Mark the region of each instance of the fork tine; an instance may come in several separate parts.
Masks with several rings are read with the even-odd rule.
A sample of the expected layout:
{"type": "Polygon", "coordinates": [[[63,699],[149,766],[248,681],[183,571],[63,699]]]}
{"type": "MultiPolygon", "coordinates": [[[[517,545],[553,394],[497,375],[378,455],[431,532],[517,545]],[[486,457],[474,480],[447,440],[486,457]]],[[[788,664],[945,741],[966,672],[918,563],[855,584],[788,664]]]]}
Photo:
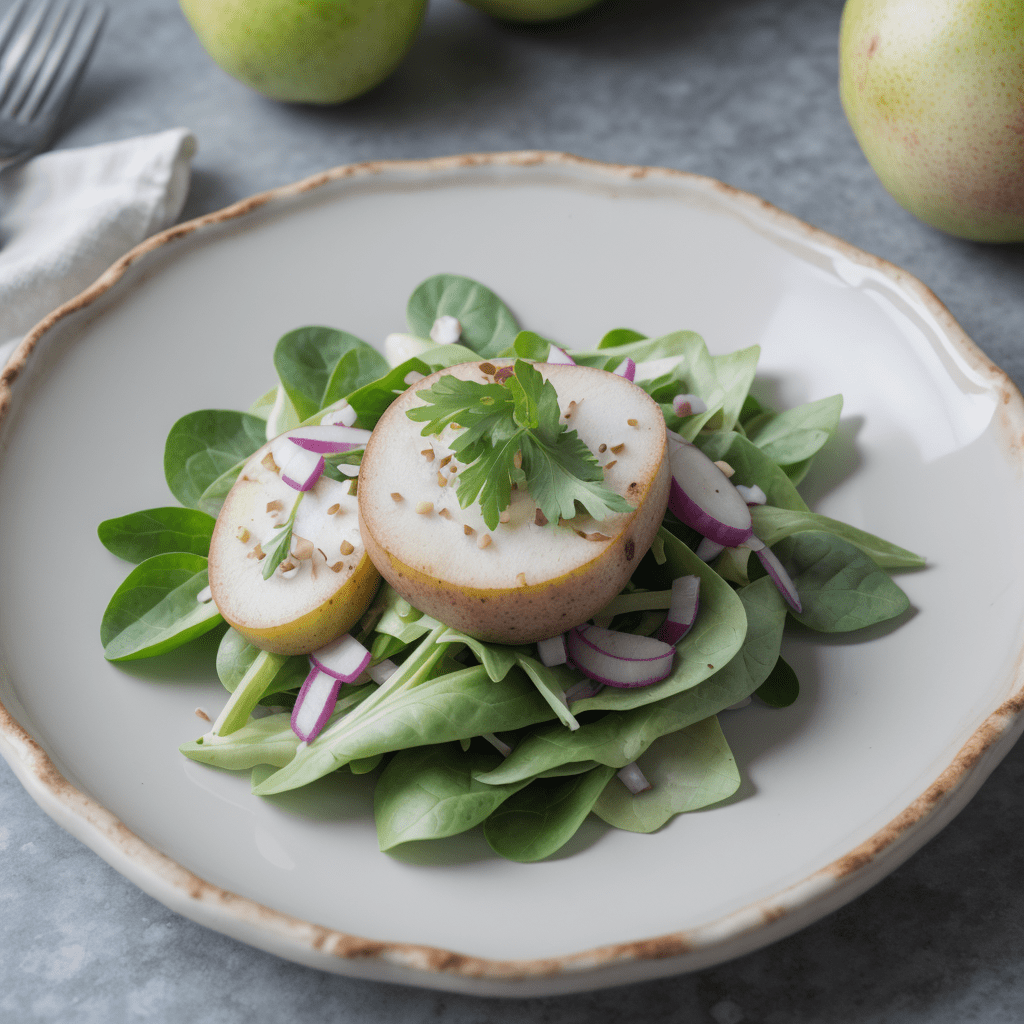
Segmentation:
{"type": "Polygon", "coordinates": [[[26,104],[29,118],[37,115],[55,116],[75,89],[90,60],[101,33],[107,13],[107,7],[101,4],[87,5],[83,4],[71,30],[61,46],[57,47],[47,63],[44,74],[40,76],[40,84],[26,104]]]}
{"type": "MultiPolygon", "coordinates": [[[[66,37],[69,30],[64,27],[71,7],[71,0],[68,0],[57,10],[51,5],[45,31],[37,40],[31,52],[27,54],[20,68],[16,83],[3,105],[1,112],[4,116],[27,121],[31,115],[21,109],[23,101],[32,91],[40,76],[41,69],[50,67],[53,51],[60,48],[61,31],[66,37]]],[[[69,29],[73,35],[74,27],[73,23],[69,29]]]]}
{"type": "Polygon", "coordinates": [[[21,27],[13,42],[4,50],[0,65],[0,103],[4,102],[12,85],[17,79],[23,61],[35,43],[51,5],[48,0],[33,11],[21,27]]]}

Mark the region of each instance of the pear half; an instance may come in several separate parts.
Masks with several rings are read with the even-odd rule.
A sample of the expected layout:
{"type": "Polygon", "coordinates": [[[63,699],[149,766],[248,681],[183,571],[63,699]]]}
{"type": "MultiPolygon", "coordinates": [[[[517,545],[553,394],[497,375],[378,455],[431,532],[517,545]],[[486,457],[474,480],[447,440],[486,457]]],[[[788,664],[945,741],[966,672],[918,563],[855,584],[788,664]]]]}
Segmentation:
{"type": "Polygon", "coordinates": [[[352,628],[371,601],[381,579],[364,549],[359,530],[357,500],[349,491],[352,483],[336,481],[324,475],[303,496],[294,523],[290,557],[266,580],[260,553],[269,550],[277,533],[275,526],[286,521],[300,493],[282,481],[278,467],[284,460],[282,446],[292,445],[285,434],[259,449],[246,464],[223,504],[212,538],[208,565],[211,594],[224,619],[257,647],[279,654],[305,654],[320,648],[352,628]]]}
{"type": "Polygon", "coordinates": [[[358,499],[361,530],[366,550],[383,577],[415,607],[472,636],[496,643],[520,644],[554,636],[590,618],[620,591],[655,537],[666,508],[670,482],[665,423],[659,406],[641,389],[620,376],[585,366],[537,364],[537,368],[555,387],[565,423],[581,437],[605,468],[605,485],[623,496],[635,509],[598,522],[583,514],[563,525],[539,525],[537,505],[527,490],[514,490],[506,521],[488,530],[477,504],[461,509],[456,493],[461,467],[447,446],[457,433],[450,427],[437,436],[421,436],[423,424],[409,419],[407,410],[424,402],[417,394],[446,374],[487,383],[499,362],[461,364],[436,372],[413,385],[389,407],[372,434],[361,464],[358,499]]]}

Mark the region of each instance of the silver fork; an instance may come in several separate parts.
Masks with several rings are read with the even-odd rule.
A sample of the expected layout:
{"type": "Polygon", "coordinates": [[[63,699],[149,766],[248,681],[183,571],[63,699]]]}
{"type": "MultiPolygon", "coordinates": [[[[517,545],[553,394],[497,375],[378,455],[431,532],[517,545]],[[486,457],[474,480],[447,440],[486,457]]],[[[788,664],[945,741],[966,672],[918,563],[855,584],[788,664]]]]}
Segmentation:
{"type": "Polygon", "coordinates": [[[47,146],[53,137],[59,116],[71,97],[89,61],[102,29],[106,14],[106,6],[70,0],[42,0],[29,10],[31,0],[17,0],[0,21],[0,171],[18,163],[47,146]]]}

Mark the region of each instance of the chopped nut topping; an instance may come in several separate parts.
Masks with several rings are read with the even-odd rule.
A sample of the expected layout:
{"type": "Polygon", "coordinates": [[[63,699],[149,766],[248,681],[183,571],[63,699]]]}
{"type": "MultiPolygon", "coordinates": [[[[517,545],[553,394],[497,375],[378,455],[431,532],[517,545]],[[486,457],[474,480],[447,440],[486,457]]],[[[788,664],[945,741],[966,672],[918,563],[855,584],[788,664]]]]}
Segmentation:
{"type": "Polygon", "coordinates": [[[443,488],[447,485],[448,479],[441,471],[438,471],[437,476],[437,480],[438,486],[443,488]]]}
{"type": "Polygon", "coordinates": [[[491,544],[491,538],[489,534],[482,534],[478,540],[477,545],[479,549],[483,549],[487,547],[491,544]]]}
{"type": "Polygon", "coordinates": [[[269,472],[279,472],[279,468],[274,459],[272,453],[268,452],[261,461],[261,463],[269,472]]]}
{"type": "Polygon", "coordinates": [[[448,519],[452,518],[451,517],[451,513],[447,507],[443,507],[438,510],[437,514],[441,517],[448,519]]]}
{"type": "Polygon", "coordinates": [[[448,465],[448,464],[452,459],[454,455],[450,454],[439,462],[439,468],[443,468],[448,465]]]}
{"type": "Polygon", "coordinates": [[[618,443],[610,448],[610,451],[614,454],[621,454],[625,447],[625,443],[618,443]]]}
{"type": "Polygon", "coordinates": [[[469,536],[475,534],[475,529],[471,526],[467,524],[464,524],[463,529],[465,535],[469,536]]]}
{"type": "Polygon", "coordinates": [[[433,461],[435,454],[434,450],[431,448],[427,448],[429,449],[422,450],[420,454],[424,456],[428,462],[433,461]]]}
{"type": "Polygon", "coordinates": [[[327,511],[327,515],[334,515],[338,514],[341,509],[340,503],[335,503],[329,507],[327,511]]]}
{"type": "Polygon", "coordinates": [[[340,551],[343,556],[349,556],[354,550],[354,545],[347,540],[341,541],[340,551]]]}
{"type": "Polygon", "coordinates": [[[249,531],[245,526],[240,526],[236,532],[236,536],[242,543],[248,542],[251,536],[249,531]]]}
{"type": "Polygon", "coordinates": [[[248,558],[254,558],[261,561],[265,556],[265,552],[262,551],[261,544],[257,543],[253,549],[247,555],[248,558]]]}
{"type": "Polygon", "coordinates": [[[456,474],[459,468],[454,462],[447,467],[449,474],[456,474]]]}
{"type": "Polygon", "coordinates": [[[195,715],[205,721],[210,722],[211,720],[207,713],[201,708],[197,707],[195,710],[195,715]]]}
{"type": "Polygon", "coordinates": [[[511,515],[510,511],[506,509],[500,513],[499,518],[499,523],[509,523],[511,519],[511,515]]]}
{"type": "Polygon", "coordinates": [[[636,427],[638,424],[638,419],[634,418],[627,419],[627,424],[632,427],[636,427]]]}
{"type": "Polygon", "coordinates": [[[603,453],[606,451],[608,446],[603,443],[599,446],[598,451],[599,453],[603,453]]]}
{"type": "Polygon", "coordinates": [[[432,502],[426,501],[422,501],[416,504],[415,512],[425,515],[433,512],[434,506],[432,502]]]}
{"type": "Polygon", "coordinates": [[[300,560],[307,560],[312,558],[314,546],[309,540],[293,534],[291,551],[290,552],[291,556],[300,560]]]}
{"type": "Polygon", "coordinates": [[[613,460],[603,466],[606,471],[613,467],[617,462],[617,460],[613,460]]]}
{"type": "Polygon", "coordinates": [[[280,563],[279,570],[283,575],[293,569],[297,568],[297,563],[293,561],[290,558],[280,563]]]}
{"type": "Polygon", "coordinates": [[[399,502],[404,500],[402,495],[398,492],[391,492],[391,497],[395,502],[399,502]]]}
{"type": "Polygon", "coordinates": [[[266,512],[273,514],[282,511],[284,506],[282,500],[278,499],[270,500],[266,505],[266,512]]]}
{"type": "Polygon", "coordinates": [[[723,460],[717,460],[714,464],[724,473],[726,477],[732,477],[736,470],[727,462],[723,460]]]}
{"type": "Polygon", "coordinates": [[[542,527],[548,525],[548,520],[539,507],[535,510],[535,516],[534,521],[536,525],[542,527]]]}
{"type": "Polygon", "coordinates": [[[527,584],[525,573],[521,572],[516,575],[516,582],[517,586],[525,587],[527,584]]]}
{"type": "Polygon", "coordinates": [[[480,371],[487,376],[491,376],[496,373],[496,368],[491,362],[484,362],[479,367],[480,371]]]}
{"type": "Polygon", "coordinates": [[[329,567],[333,573],[337,573],[341,572],[344,567],[344,562],[339,561],[329,567]]]}

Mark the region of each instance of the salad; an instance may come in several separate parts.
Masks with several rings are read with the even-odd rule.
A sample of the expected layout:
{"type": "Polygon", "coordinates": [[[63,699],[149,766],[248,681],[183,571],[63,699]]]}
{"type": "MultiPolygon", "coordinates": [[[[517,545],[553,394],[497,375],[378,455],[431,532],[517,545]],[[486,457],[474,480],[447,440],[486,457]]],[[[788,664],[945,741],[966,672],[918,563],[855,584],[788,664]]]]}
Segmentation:
{"type": "Polygon", "coordinates": [[[612,329],[590,350],[572,351],[518,325],[509,308],[486,286],[456,275],[437,275],[420,284],[407,303],[408,332],[389,335],[382,351],[339,329],[306,326],[281,337],[273,353],[278,382],[247,411],[200,410],[174,423],[164,449],[164,472],[177,504],[101,522],[98,537],[111,552],[136,564],[105,609],[100,632],[106,658],[119,662],[161,655],[220,627],[216,669],[229,697],[206,733],[181,745],[184,756],[224,769],[250,772],[254,795],[267,796],[304,786],[331,772],[376,773],[374,808],[380,848],[449,836],[479,826],[495,853],[519,862],[543,859],[563,847],[590,813],[618,828],[650,833],[678,814],[725,801],[738,790],[741,775],[716,716],[752,698],[781,709],[798,698],[799,680],[780,654],[784,629],[846,632],[899,618],[910,604],[889,573],[924,566],[922,557],[869,533],[810,511],[796,488],[840,422],[840,395],[777,412],[751,396],[759,348],[713,357],[698,334],[682,330],[654,339],[630,329],[612,329]]]}

